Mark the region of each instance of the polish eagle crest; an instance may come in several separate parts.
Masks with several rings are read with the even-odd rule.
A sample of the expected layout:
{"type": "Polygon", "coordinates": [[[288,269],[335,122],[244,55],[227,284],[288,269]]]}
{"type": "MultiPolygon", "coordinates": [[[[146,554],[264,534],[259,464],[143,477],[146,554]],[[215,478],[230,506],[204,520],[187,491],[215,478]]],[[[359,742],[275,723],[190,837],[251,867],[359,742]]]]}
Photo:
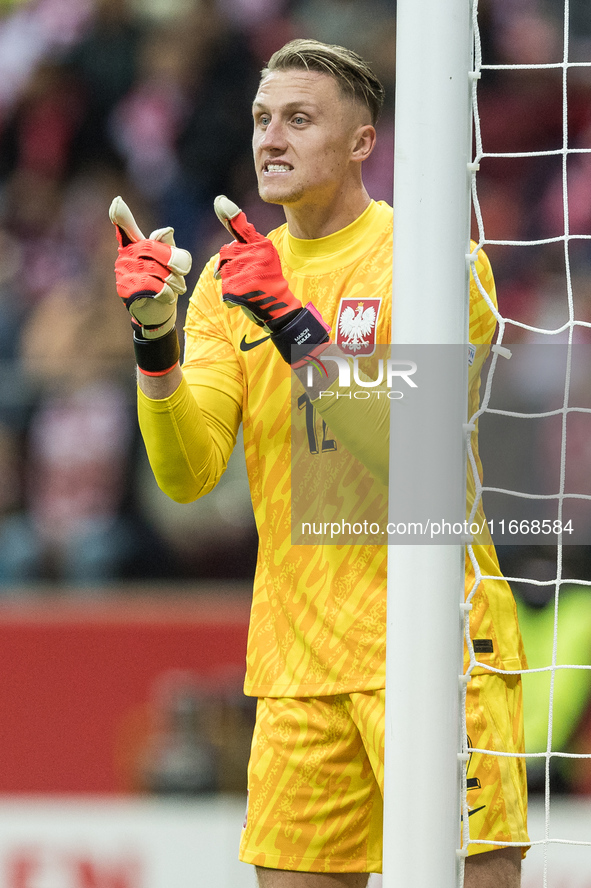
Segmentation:
{"type": "Polygon", "coordinates": [[[370,304],[359,300],[354,308],[351,304],[343,305],[340,314],[338,326],[338,341],[344,348],[353,352],[366,351],[369,345],[372,349],[375,344],[375,329],[377,317],[376,304],[377,300],[371,300],[370,304]]]}

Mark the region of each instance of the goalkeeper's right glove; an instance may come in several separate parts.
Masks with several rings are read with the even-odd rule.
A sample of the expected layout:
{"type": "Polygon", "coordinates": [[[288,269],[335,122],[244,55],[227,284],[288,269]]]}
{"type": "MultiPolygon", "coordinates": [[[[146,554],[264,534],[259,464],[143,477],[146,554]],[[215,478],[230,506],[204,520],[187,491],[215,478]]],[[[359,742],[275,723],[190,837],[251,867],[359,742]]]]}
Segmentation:
{"type": "Polygon", "coordinates": [[[109,213],[111,220],[115,226],[119,247],[115,268],[117,292],[131,315],[136,359],[140,370],[147,375],[163,375],[175,366],[180,355],[176,326],[177,296],[186,292],[184,277],[190,269],[192,261],[189,252],[176,247],[172,227],[155,230],[148,239],[144,237],[131,212],[120,196],[112,201],[109,213]]]}
{"type": "Polygon", "coordinates": [[[323,351],[330,342],[329,328],[312,302],[304,306],[292,293],[282,271],[280,259],[274,244],[257,231],[237,205],[224,196],[218,196],[213,203],[217,216],[235,239],[233,243],[222,246],[214,273],[222,282],[222,298],[226,304],[239,305],[252,321],[269,332],[272,341],[285,361],[296,368],[306,363],[323,351]]]}

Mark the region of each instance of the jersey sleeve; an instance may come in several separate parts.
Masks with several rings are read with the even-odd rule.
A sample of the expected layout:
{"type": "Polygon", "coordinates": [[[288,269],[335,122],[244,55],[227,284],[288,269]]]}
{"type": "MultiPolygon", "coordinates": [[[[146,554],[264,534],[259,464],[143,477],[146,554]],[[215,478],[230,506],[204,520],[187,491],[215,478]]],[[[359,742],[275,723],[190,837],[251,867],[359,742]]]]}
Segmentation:
{"type": "Polygon", "coordinates": [[[385,387],[381,388],[380,393],[385,397],[356,400],[351,398],[337,397],[338,379],[319,397],[311,402],[325,421],[337,440],[367,469],[375,479],[384,485],[388,485],[390,408],[390,404],[385,387]]]}
{"type": "MultiPolygon", "coordinates": [[[[491,264],[485,252],[480,249],[475,264],[475,274],[470,274],[470,319],[469,324],[471,344],[478,346],[491,344],[496,329],[498,316],[498,305],[495,284],[491,264]]],[[[473,249],[476,244],[472,243],[473,249]]]]}
{"type": "MultiPolygon", "coordinates": [[[[371,473],[375,478],[384,484],[388,484],[389,428],[389,401],[385,398],[356,400],[336,397],[336,380],[321,397],[313,401],[313,405],[326,422],[335,436],[371,473]]],[[[470,343],[478,347],[469,371],[469,398],[471,415],[478,409],[481,371],[487,357],[497,324],[497,299],[492,269],[487,255],[481,249],[475,264],[475,275],[471,274],[469,287],[470,309],[470,343]]],[[[474,481],[469,472],[468,487],[469,507],[474,500],[474,481]]],[[[476,434],[473,444],[475,458],[480,474],[482,470],[478,453],[476,434]]]]}
{"type": "Polygon", "coordinates": [[[191,298],[187,315],[183,379],[178,389],[168,399],[151,400],[138,388],[138,417],[149,460],[158,484],[165,493],[178,502],[192,502],[213,489],[223,474],[234,446],[242,414],[242,373],[227,333],[221,302],[209,263],[206,267],[191,298]]]}
{"type": "MultiPolygon", "coordinates": [[[[510,587],[502,575],[494,545],[489,540],[488,544],[472,545],[472,557],[466,556],[466,595],[470,595],[472,609],[470,615],[470,630],[472,638],[488,638],[491,652],[478,654],[478,665],[472,670],[472,674],[486,672],[488,667],[504,670],[519,670],[528,667],[519,630],[514,599],[510,587]]],[[[481,378],[494,336],[499,316],[495,284],[491,265],[484,251],[480,249],[470,281],[470,343],[476,347],[469,374],[469,415],[475,427],[471,437],[471,446],[476,472],[482,484],[483,471],[478,448],[478,417],[480,406],[481,378]]],[[[473,468],[469,465],[467,476],[467,509],[472,509],[476,496],[476,479],[473,468]]],[[[482,527],[485,520],[482,499],[479,500],[474,520],[482,527]]],[[[465,668],[468,668],[468,652],[465,648],[465,668]]]]}

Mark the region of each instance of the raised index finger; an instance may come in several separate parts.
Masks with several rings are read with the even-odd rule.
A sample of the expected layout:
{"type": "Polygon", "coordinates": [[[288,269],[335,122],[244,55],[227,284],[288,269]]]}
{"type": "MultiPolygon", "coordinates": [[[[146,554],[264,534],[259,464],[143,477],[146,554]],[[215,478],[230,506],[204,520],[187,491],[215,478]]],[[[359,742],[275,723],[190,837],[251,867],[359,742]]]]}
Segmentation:
{"type": "Polygon", "coordinates": [[[112,202],[109,211],[109,215],[110,219],[117,228],[118,238],[122,248],[131,244],[146,238],[139,228],[131,211],[123,199],[118,195],[112,202]]]}
{"type": "Polygon", "coordinates": [[[245,214],[234,202],[230,200],[224,195],[220,195],[214,199],[214,209],[218,218],[234,238],[241,243],[252,243],[265,239],[247,219],[245,214]]]}

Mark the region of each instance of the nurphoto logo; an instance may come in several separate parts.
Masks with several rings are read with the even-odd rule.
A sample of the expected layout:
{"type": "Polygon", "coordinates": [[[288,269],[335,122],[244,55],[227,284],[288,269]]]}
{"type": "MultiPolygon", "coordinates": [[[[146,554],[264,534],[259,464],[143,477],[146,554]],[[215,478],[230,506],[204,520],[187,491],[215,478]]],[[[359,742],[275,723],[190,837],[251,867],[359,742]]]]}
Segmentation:
{"type": "MultiPolygon", "coordinates": [[[[417,364],[410,360],[399,360],[391,358],[381,358],[377,360],[377,376],[372,380],[365,370],[361,370],[358,357],[349,357],[329,355],[322,355],[322,364],[329,362],[335,363],[338,368],[338,387],[348,391],[342,392],[327,390],[320,392],[320,398],[333,396],[362,399],[370,398],[373,393],[379,397],[383,394],[391,400],[398,400],[404,397],[404,392],[393,390],[394,385],[404,383],[409,387],[415,389],[419,386],[411,377],[417,372],[417,364]]],[[[306,379],[306,387],[312,388],[314,365],[310,363],[307,368],[306,379]]]]}

